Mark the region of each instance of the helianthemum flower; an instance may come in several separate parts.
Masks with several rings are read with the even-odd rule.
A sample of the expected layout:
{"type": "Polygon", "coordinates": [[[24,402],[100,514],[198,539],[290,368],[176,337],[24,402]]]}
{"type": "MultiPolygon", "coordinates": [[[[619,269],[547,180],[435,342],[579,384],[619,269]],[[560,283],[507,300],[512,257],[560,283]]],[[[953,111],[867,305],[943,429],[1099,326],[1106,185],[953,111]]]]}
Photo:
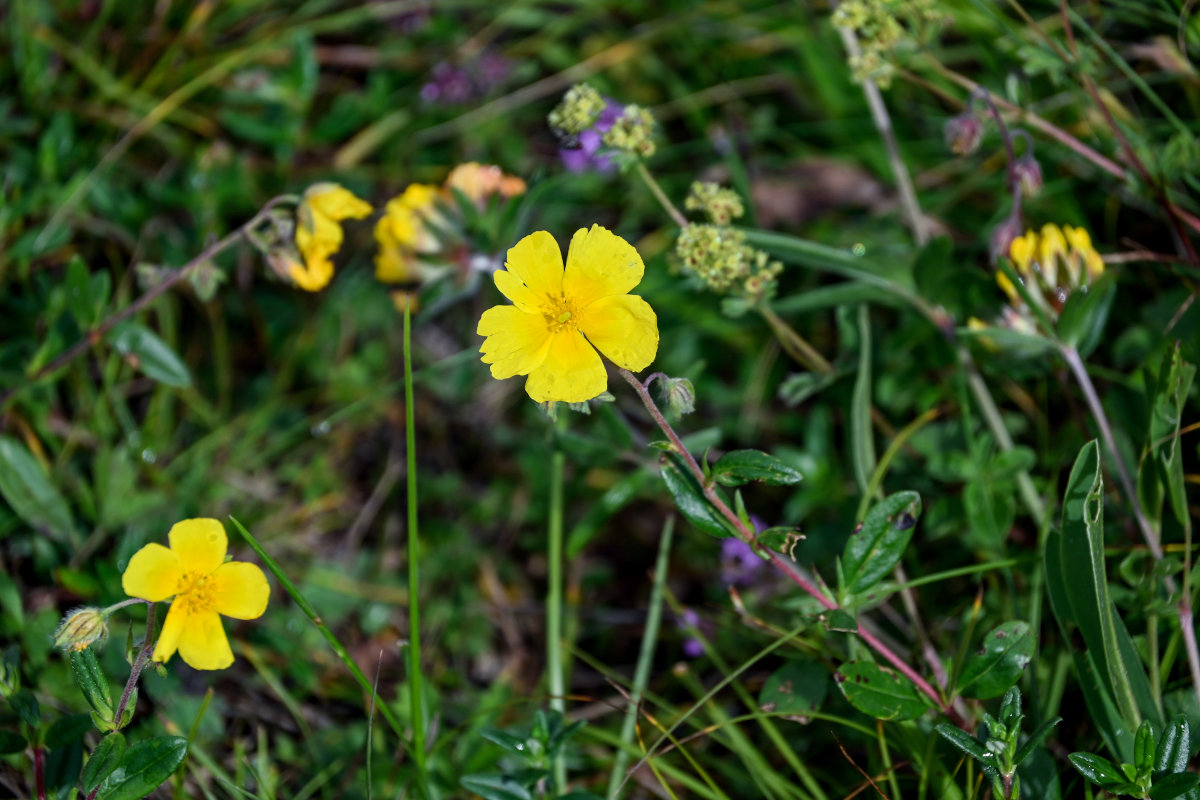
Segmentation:
{"type": "Polygon", "coordinates": [[[371,206],[340,185],[332,183],[321,183],[308,187],[297,209],[295,243],[303,259],[303,264],[292,262],[288,267],[290,276],[301,289],[313,292],[320,291],[329,283],[333,274],[332,256],[340,249],[344,236],[341,222],[347,219],[360,219],[372,213],[371,206]]]}
{"type": "Polygon", "coordinates": [[[482,315],[477,332],[486,338],[481,348],[483,362],[489,364],[496,379],[528,374],[526,392],[537,402],[582,402],[599,396],[607,387],[607,374],[597,349],[619,366],[637,372],[653,362],[659,341],[656,314],[641,297],[627,294],[642,280],[645,265],[634,247],[605,228],[594,224],[591,229],[578,229],[571,241],[565,267],[558,244],[548,232],[541,231],[528,235],[507,252],[506,269],[495,272],[495,284],[514,304],[492,307],[482,315]]]}
{"type": "Polygon", "coordinates": [[[226,560],[227,538],[224,528],[217,519],[187,519],[174,525],[168,533],[170,548],[154,543],[146,545],[133,555],[123,575],[122,583],[125,594],[153,602],[173,599],[153,654],[153,660],[166,663],[177,650],[185,662],[195,669],[213,670],[227,668],[233,661],[233,656],[219,615],[240,619],[256,619],[264,613],[269,599],[269,586],[261,569],[253,564],[226,560]]]}

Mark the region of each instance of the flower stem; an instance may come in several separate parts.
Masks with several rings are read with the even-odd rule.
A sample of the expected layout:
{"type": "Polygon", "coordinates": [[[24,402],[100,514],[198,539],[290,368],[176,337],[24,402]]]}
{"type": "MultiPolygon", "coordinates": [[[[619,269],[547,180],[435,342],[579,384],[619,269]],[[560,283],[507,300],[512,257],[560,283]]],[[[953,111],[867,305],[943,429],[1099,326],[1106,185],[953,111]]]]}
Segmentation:
{"type": "Polygon", "coordinates": [[[660,204],[678,227],[683,228],[688,224],[686,218],[672,202],[662,189],[659,184],[642,162],[639,161],[636,166],[636,170],[660,204]]]}
{"type": "MultiPolygon", "coordinates": [[[[699,465],[657,407],[646,386],[627,370],[621,368],[620,373],[633,388],[660,429],[667,437],[676,452],[682,457],[711,504],[733,527],[741,539],[757,550],[755,535],[748,529],[737,514],[732,511],[705,476],[699,465]]],[[[960,724],[965,724],[932,686],[860,622],[857,632],[861,639],[906,677],[942,711],[960,724]]],[[[772,563],[803,590],[815,599],[827,610],[838,609],[837,603],[817,587],[780,553],[768,551],[772,563]]]]}
{"type": "Polygon", "coordinates": [[[772,309],[764,302],[755,307],[758,312],[769,324],[785,351],[796,361],[811,371],[827,375],[833,372],[833,366],[814,348],[772,309]]]}
{"type": "Polygon", "coordinates": [[[211,245],[190,261],[161,280],[128,306],[109,317],[88,332],[73,345],[19,384],[0,395],[0,409],[22,389],[35,384],[44,377],[58,370],[101,341],[106,333],[121,322],[137,313],[186,277],[198,266],[214,258],[242,238],[265,218],[272,208],[283,203],[296,202],[297,198],[292,195],[280,195],[271,199],[252,218],[230,234],[211,245]]]}
{"type": "Polygon", "coordinates": [[[629,758],[628,745],[632,743],[642,697],[646,688],[656,646],[662,611],[663,597],[675,520],[675,516],[669,516],[664,524],[660,539],[646,621],[642,633],[642,640],[629,698],[628,712],[623,721],[620,733],[620,741],[610,774],[606,798],[617,799],[629,758]]]}
{"type": "Polygon", "coordinates": [[[426,776],[425,719],[423,703],[420,635],[419,559],[417,472],[416,465],[415,422],[411,343],[411,299],[406,299],[404,314],[404,363],[407,497],[407,539],[409,618],[408,674],[413,736],[412,751],[417,770],[423,784],[426,776]]]}
{"type": "MultiPolygon", "coordinates": [[[[548,585],[546,601],[546,650],[548,678],[549,704],[552,710],[565,714],[565,685],[562,658],[563,636],[562,608],[563,600],[563,491],[565,464],[565,456],[558,437],[565,430],[566,414],[560,412],[554,424],[554,436],[550,475],[550,499],[547,558],[548,562],[548,585]]],[[[564,793],[566,786],[566,764],[561,750],[554,755],[553,768],[556,793],[564,793]]]]}

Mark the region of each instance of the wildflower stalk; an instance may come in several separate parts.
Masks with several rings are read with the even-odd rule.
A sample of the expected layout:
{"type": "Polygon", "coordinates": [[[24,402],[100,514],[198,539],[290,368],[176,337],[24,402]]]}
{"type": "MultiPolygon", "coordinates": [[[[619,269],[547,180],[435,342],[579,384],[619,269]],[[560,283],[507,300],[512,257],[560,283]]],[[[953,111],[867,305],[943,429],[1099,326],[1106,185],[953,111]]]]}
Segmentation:
{"type": "MultiPolygon", "coordinates": [[[[875,81],[867,79],[860,82],[874,122],[884,144],[887,155],[896,183],[901,203],[915,240],[922,246],[928,242],[929,235],[909,171],[900,153],[893,125],[881,92],[875,81]]],[[[838,27],[845,48],[852,58],[861,56],[861,48],[856,33],[850,28],[838,27]]]]}
{"type": "Polygon", "coordinates": [[[423,705],[420,635],[419,572],[419,549],[417,503],[417,481],[412,363],[411,352],[411,299],[406,299],[404,313],[404,359],[407,499],[407,540],[409,615],[408,675],[413,734],[412,751],[417,770],[423,781],[426,774],[425,722],[423,705]]]}
{"type": "MultiPolygon", "coordinates": [[[[262,546],[258,541],[237,519],[231,516],[230,521],[236,527],[252,550],[256,553],[301,610],[311,621],[339,659],[347,668],[364,693],[369,697],[373,691],[373,684],[366,677],[345,648],[317,613],[315,609],[286,574],[275,560],[262,546]]],[[[406,738],[402,724],[389,704],[383,703],[378,706],[380,711],[404,748],[411,752],[412,745],[406,738]]],[[[418,776],[423,789],[428,789],[428,783],[423,773],[418,776]]]]}
{"type": "Polygon", "coordinates": [[[636,163],[636,171],[642,179],[663,208],[678,227],[682,228],[686,227],[688,223],[686,218],[672,202],[662,189],[660,185],[641,161],[636,163]]]}
{"type": "Polygon", "coordinates": [[[664,524],[660,538],[647,616],[642,635],[642,640],[629,697],[629,708],[621,728],[618,748],[610,774],[605,798],[616,799],[629,758],[628,747],[632,742],[641,702],[648,680],[657,641],[662,612],[664,589],[675,522],[675,517],[670,515],[664,524]]]}
{"type": "MultiPolygon", "coordinates": [[[[562,659],[563,633],[562,610],[563,598],[563,494],[565,455],[558,437],[565,429],[566,415],[561,414],[556,418],[550,476],[550,501],[548,535],[548,585],[546,603],[546,646],[549,700],[550,709],[565,714],[565,685],[562,659]]],[[[554,757],[553,768],[556,792],[563,793],[566,785],[566,765],[561,749],[554,757]]]]}
{"type": "MultiPolygon", "coordinates": [[[[649,384],[662,373],[654,373],[643,383],[627,370],[621,369],[620,373],[633,388],[660,429],[667,437],[673,448],[684,460],[708,501],[732,526],[742,540],[757,550],[756,537],[722,499],[701,468],[656,405],[648,390],[649,384]]],[[[857,632],[861,639],[906,677],[942,711],[961,725],[966,724],[932,686],[860,622],[857,632]]],[[[817,587],[778,552],[770,551],[765,554],[788,578],[830,611],[838,609],[837,603],[817,587]]]]}
{"type": "Polygon", "coordinates": [[[234,231],[208,247],[186,264],[170,273],[128,306],[112,315],[90,330],[78,341],[21,383],[0,395],[0,409],[23,388],[36,384],[39,380],[65,366],[93,346],[101,342],[105,334],[118,324],[139,312],[164,293],[189,276],[196,267],[211,260],[244,237],[266,218],[270,211],[278,205],[298,202],[299,198],[294,195],[280,195],[271,199],[249,220],[234,231]]]}

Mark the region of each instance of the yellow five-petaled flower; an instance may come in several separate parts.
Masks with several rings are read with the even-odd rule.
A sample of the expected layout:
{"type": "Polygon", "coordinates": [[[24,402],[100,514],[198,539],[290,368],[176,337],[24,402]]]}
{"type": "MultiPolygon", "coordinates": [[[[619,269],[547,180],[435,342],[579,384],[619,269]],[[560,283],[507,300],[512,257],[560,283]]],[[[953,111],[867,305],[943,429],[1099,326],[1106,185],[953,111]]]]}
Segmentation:
{"type": "Polygon", "coordinates": [[[597,349],[619,366],[636,372],[648,367],[655,357],[659,341],[656,314],[641,297],[628,294],[643,278],[644,264],[634,246],[597,224],[590,229],[578,229],[571,241],[565,266],[558,245],[548,231],[530,233],[507,252],[506,269],[495,272],[496,287],[514,304],[491,307],[481,317],[477,332],[486,338],[481,348],[483,362],[489,364],[495,379],[527,374],[526,391],[537,402],[582,402],[599,396],[607,387],[607,374],[597,349]]]}
{"type": "Polygon", "coordinates": [[[154,650],[153,661],[166,663],[177,650],[185,662],[195,669],[211,670],[227,668],[234,660],[219,614],[238,619],[256,619],[264,613],[269,599],[269,586],[261,569],[253,563],[226,561],[227,537],[224,528],[218,520],[202,518],[180,521],[168,533],[170,548],[154,543],[146,545],[133,555],[123,575],[122,583],[125,594],[153,602],[173,599],[154,650]]]}

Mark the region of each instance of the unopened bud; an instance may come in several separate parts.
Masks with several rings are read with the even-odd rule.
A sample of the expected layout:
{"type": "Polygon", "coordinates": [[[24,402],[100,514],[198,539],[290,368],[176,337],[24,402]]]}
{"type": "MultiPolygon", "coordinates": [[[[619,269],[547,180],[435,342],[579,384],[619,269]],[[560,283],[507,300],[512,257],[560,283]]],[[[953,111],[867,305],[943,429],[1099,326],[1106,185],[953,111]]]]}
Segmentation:
{"type": "Polygon", "coordinates": [[[997,263],[1001,257],[1008,257],[1012,243],[1018,237],[1022,235],[1022,229],[1021,220],[1015,215],[1010,215],[993,230],[989,242],[989,252],[992,263],[997,263]]]}
{"type": "Polygon", "coordinates": [[[1027,154],[1017,159],[1013,166],[1013,177],[1023,194],[1027,197],[1033,197],[1043,187],[1043,174],[1039,163],[1031,155],[1027,154]]]}
{"type": "Polygon", "coordinates": [[[983,121],[970,110],[950,119],[946,124],[944,130],[947,146],[957,155],[967,155],[973,153],[979,147],[983,133],[983,121]]]}
{"type": "Polygon", "coordinates": [[[93,607],[83,607],[69,612],[63,619],[54,636],[54,645],[65,651],[82,651],[95,642],[102,642],[107,636],[107,618],[101,610],[93,607]]]}
{"type": "Polygon", "coordinates": [[[662,390],[665,402],[673,415],[678,418],[693,412],[694,408],[695,393],[693,385],[687,378],[679,378],[663,377],[662,382],[662,390]]]}

